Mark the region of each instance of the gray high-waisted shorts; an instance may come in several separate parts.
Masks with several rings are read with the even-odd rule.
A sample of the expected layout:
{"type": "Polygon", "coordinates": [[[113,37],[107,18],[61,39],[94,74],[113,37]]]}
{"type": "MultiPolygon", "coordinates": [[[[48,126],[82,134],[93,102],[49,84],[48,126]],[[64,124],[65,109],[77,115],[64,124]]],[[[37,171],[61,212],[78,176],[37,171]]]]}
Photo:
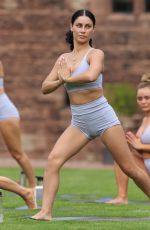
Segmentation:
{"type": "Polygon", "coordinates": [[[4,93],[0,95],[0,121],[3,120],[5,120],[13,117],[18,118],[20,118],[19,113],[17,109],[14,104],[13,104],[9,98],[6,94],[7,93],[4,93]]]}
{"type": "Polygon", "coordinates": [[[116,114],[113,109],[109,104],[104,96],[103,96],[98,99],[88,103],[80,105],[71,105],[72,118],[71,125],[80,129],[80,131],[84,133],[89,139],[93,139],[98,136],[101,136],[105,130],[113,126],[121,124],[116,114]]]}

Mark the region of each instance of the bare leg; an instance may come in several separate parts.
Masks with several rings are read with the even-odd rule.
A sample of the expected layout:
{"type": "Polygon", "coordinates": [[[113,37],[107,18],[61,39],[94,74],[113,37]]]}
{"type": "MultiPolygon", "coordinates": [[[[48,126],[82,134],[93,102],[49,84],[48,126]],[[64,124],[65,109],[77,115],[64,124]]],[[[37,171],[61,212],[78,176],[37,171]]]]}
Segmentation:
{"type": "Polygon", "coordinates": [[[32,188],[25,188],[21,186],[12,180],[8,178],[0,176],[0,188],[6,190],[13,192],[17,194],[22,197],[29,208],[34,209],[36,208],[36,198],[34,192],[36,191],[32,188]]]}
{"type": "Polygon", "coordinates": [[[59,173],[60,169],[65,162],[74,155],[79,152],[82,147],[86,145],[89,141],[85,135],[78,129],[71,126],[69,126],[61,136],[56,143],[52,151],[49,156],[44,176],[44,185],[43,198],[42,207],[41,211],[32,217],[32,218],[40,220],[51,220],[52,216],[52,208],[55,197],[58,189],[59,183],[59,173]]]}
{"type": "Polygon", "coordinates": [[[134,159],[133,154],[131,154],[131,152],[126,141],[126,140],[123,129],[122,128],[120,125],[116,125],[118,126],[115,126],[106,130],[102,136],[102,139],[104,143],[112,153],[114,159],[123,171],[126,174],[133,179],[137,186],[149,197],[150,197],[150,181],[148,173],[138,166],[134,159]]]}
{"type": "Polygon", "coordinates": [[[118,192],[118,194],[116,198],[105,203],[116,204],[127,204],[128,202],[127,189],[128,191],[128,176],[122,171],[118,165],[114,161],[114,167],[116,180],[118,192]]]}
{"type": "Polygon", "coordinates": [[[36,186],[36,182],[32,166],[28,157],[22,149],[21,144],[20,124],[20,122],[18,119],[14,118],[10,118],[9,120],[5,120],[0,122],[0,129],[1,133],[9,151],[12,156],[18,163],[21,167],[25,173],[27,177],[29,182],[29,186],[33,188],[34,187],[36,186]]]}
{"type": "MultiPolygon", "coordinates": [[[[117,186],[118,190],[118,194],[116,198],[106,203],[117,204],[127,204],[128,202],[127,189],[128,191],[128,177],[121,169],[118,164],[115,163],[115,171],[117,186]]],[[[149,173],[144,163],[144,161],[142,157],[143,156],[139,156],[141,155],[135,152],[137,151],[133,151],[132,153],[135,161],[139,167],[143,169],[148,175],[149,177],[149,173]]]]}

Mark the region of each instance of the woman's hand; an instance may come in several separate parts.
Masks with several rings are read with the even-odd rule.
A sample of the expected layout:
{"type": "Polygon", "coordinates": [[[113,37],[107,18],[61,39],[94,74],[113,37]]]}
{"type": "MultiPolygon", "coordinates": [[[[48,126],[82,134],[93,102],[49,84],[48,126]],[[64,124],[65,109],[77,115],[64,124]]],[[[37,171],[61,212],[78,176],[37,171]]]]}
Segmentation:
{"type": "Polygon", "coordinates": [[[62,82],[67,82],[67,81],[70,77],[70,70],[64,57],[62,57],[59,62],[58,76],[61,83],[62,82]]]}
{"type": "Polygon", "coordinates": [[[134,134],[131,132],[127,132],[126,135],[127,142],[135,149],[137,150],[141,150],[142,148],[142,144],[140,140],[140,138],[139,138],[134,134]]]}

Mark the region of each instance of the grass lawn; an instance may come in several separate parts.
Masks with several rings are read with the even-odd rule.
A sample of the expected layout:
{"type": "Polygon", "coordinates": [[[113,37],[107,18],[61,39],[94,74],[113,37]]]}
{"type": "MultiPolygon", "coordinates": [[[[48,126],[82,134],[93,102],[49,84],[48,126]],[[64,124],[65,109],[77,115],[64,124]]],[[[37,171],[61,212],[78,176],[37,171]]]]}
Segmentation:
{"type": "MultiPolygon", "coordinates": [[[[96,200],[104,198],[113,198],[116,194],[116,186],[113,170],[81,169],[63,169],[61,172],[61,182],[58,194],[55,203],[53,211],[53,217],[79,217],[83,216],[106,217],[150,217],[150,204],[147,204],[148,199],[136,186],[131,180],[129,184],[129,201],[137,201],[137,203],[130,203],[127,205],[118,205],[118,206],[96,202],[96,200]]],[[[50,222],[35,221],[25,217],[35,214],[37,210],[31,210],[25,209],[23,210],[15,209],[25,205],[22,199],[12,193],[4,191],[3,203],[4,213],[4,222],[0,226],[0,230],[22,230],[26,229],[31,230],[49,229],[56,230],[98,230],[96,229],[105,230],[117,230],[115,229],[130,230],[138,229],[146,230],[150,230],[150,220],[121,221],[107,220],[80,220],[58,221],[54,220],[50,222]]],[[[0,175],[7,176],[15,180],[19,180],[20,169],[10,168],[0,168],[0,175]]],[[[43,175],[43,169],[36,169],[36,175],[43,175]]],[[[37,205],[41,206],[41,201],[39,201],[37,205]]]]}

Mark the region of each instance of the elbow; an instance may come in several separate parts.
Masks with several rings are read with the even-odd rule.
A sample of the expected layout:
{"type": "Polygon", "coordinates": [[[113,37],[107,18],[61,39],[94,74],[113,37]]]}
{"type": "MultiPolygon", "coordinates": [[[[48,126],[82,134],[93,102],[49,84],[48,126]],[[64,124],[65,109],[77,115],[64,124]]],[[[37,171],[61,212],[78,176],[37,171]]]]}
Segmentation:
{"type": "Polygon", "coordinates": [[[94,76],[89,75],[88,77],[88,81],[91,82],[95,81],[97,78],[94,76]]]}
{"type": "Polygon", "coordinates": [[[47,94],[48,92],[45,82],[44,84],[43,82],[41,90],[43,94],[47,94]]]}
{"type": "Polygon", "coordinates": [[[42,89],[42,94],[44,94],[44,95],[49,93],[47,91],[42,89]]]}

